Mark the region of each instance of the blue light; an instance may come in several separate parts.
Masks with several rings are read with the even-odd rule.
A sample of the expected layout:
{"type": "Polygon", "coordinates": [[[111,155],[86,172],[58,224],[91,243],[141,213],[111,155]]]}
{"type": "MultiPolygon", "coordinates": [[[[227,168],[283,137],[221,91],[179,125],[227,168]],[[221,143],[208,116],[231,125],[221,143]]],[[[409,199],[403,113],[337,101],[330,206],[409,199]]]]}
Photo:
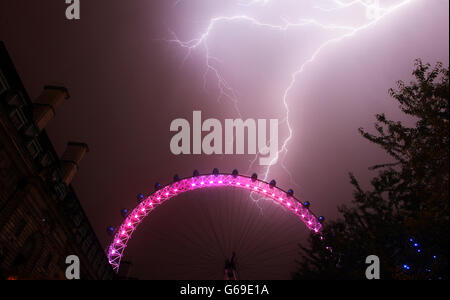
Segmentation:
{"type": "Polygon", "coordinates": [[[435,255],[434,254],[433,259],[436,259],[438,257],[435,255]]]}
{"type": "Polygon", "coordinates": [[[415,240],[412,238],[410,238],[409,241],[412,242],[415,240]]]}
{"type": "Polygon", "coordinates": [[[418,249],[417,252],[420,253],[421,253],[421,249],[418,249]]]}
{"type": "Polygon", "coordinates": [[[414,243],[413,245],[414,247],[418,247],[419,246],[418,243],[414,243]]]}
{"type": "Polygon", "coordinates": [[[405,264],[403,266],[404,269],[409,270],[410,270],[410,266],[409,266],[405,264]]]}

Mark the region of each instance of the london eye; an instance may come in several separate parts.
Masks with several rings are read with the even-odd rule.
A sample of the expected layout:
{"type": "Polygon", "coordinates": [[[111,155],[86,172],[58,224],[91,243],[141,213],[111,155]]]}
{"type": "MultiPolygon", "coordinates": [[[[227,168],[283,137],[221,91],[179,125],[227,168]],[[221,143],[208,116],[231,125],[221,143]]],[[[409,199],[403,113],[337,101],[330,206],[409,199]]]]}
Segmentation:
{"type": "Polygon", "coordinates": [[[249,176],[241,176],[236,169],[230,174],[222,174],[215,168],[211,174],[201,175],[195,170],[193,176],[182,179],[176,174],[172,183],[163,186],[159,183],[155,184],[155,191],[148,195],[138,194],[136,207],[132,210],[122,210],[123,221],[119,227],[109,227],[108,231],[113,237],[107,251],[108,260],[115,271],[119,272],[121,261],[127,258],[127,253],[141,246],[134,242],[135,231],[137,239],[146,238],[145,262],[138,261],[138,265],[152,270],[150,277],[154,279],[287,279],[291,268],[295,266],[300,238],[310,233],[320,234],[324,218],[315,216],[310,209],[310,203],[296,198],[293,190],[284,190],[278,187],[275,180],[267,182],[258,179],[256,174],[249,176]]]}

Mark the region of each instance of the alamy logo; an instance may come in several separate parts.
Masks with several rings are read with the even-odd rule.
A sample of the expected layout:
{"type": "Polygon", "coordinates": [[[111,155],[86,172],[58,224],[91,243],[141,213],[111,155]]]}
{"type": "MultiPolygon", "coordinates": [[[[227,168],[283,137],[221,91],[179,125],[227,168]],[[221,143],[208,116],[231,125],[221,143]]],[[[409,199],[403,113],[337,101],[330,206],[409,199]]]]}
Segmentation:
{"type": "Polygon", "coordinates": [[[70,20],[79,20],[80,18],[80,0],[65,0],[65,3],[69,5],[66,9],[66,13],[65,14],[67,19],[70,20]]]}
{"type": "Polygon", "coordinates": [[[374,255],[371,255],[366,258],[366,264],[370,264],[367,268],[365,274],[367,279],[371,280],[374,279],[380,279],[380,261],[378,256],[374,255]]]}
{"type": "Polygon", "coordinates": [[[74,255],[71,255],[66,258],[65,263],[70,265],[66,268],[66,270],[65,275],[68,280],[79,279],[80,279],[80,261],[78,256],[74,255]]]}
{"type": "Polygon", "coordinates": [[[185,119],[176,119],[171,122],[170,129],[171,132],[177,132],[172,138],[170,144],[170,150],[175,155],[186,154],[194,154],[198,155],[203,153],[207,155],[218,154],[222,154],[229,155],[236,154],[240,155],[245,154],[254,155],[259,154],[259,165],[272,165],[276,163],[278,156],[278,119],[271,119],[269,122],[269,130],[267,130],[267,120],[263,119],[248,119],[244,121],[241,119],[225,119],[224,127],[220,121],[212,118],[202,122],[201,111],[194,111],[192,129],[189,121],[185,119]],[[207,133],[202,140],[202,133],[207,133]],[[192,132],[192,148],[191,145],[191,130],[192,132]],[[247,135],[247,143],[244,139],[247,135]],[[225,128],[223,138],[223,127],[225,128]],[[244,152],[247,147],[247,153],[244,152]]]}

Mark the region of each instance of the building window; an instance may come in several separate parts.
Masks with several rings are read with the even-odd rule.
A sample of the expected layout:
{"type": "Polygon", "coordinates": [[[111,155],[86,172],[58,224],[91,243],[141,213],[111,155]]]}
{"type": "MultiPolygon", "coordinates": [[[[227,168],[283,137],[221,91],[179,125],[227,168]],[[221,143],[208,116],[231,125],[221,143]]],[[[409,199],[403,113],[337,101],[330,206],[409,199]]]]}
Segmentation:
{"type": "Polygon", "coordinates": [[[39,154],[42,150],[41,146],[40,145],[36,140],[32,140],[27,146],[29,152],[33,159],[35,159],[39,154]]]}
{"type": "Polygon", "coordinates": [[[4,97],[6,98],[6,103],[11,106],[17,107],[21,107],[26,104],[26,102],[22,93],[22,92],[14,90],[7,90],[4,97]]]}
{"type": "Polygon", "coordinates": [[[12,110],[9,116],[13,124],[17,130],[19,130],[24,126],[26,122],[26,118],[24,114],[20,108],[17,108],[12,110]]]}
{"type": "Polygon", "coordinates": [[[54,186],[54,190],[60,200],[64,200],[67,194],[67,189],[65,185],[61,183],[62,184],[55,184],[54,186]]]}
{"type": "Polygon", "coordinates": [[[51,165],[54,161],[53,157],[50,153],[46,153],[42,158],[40,162],[43,167],[47,167],[51,165]]]}

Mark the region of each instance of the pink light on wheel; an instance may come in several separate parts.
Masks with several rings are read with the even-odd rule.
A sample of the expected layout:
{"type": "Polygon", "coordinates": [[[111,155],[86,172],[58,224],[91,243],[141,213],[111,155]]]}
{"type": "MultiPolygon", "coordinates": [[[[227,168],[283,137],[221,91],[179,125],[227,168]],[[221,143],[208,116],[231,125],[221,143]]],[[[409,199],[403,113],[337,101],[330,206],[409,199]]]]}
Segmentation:
{"type": "MultiPolygon", "coordinates": [[[[157,204],[161,204],[171,198],[186,192],[199,189],[216,187],[218,188],[227,186],[236,188],[249,190],[253,193],[257,193],[264,197],[272,196],[267,199],[282,203],[285,199],[281,196],[287,193],[276,186],[271,186],[269,183],[249,177],[224,174],[213,174],[211,175],[198,176],[180,180],[157,191],[153,194],[149,196],[130,213],[133,218],[133,223],[128,217],[124,222],[115,236],[109,248],[108,255],[108,259],[114,270],[118,272],[120,266],[120,262],[127,244],[133,233],[145,217],[146,208],[153,208],[155,199],[157,204]],[[161,195],[165,195],[162,199],[161,195]]],[[[296,215],[306,226],[310,230],[316,233],[320,232],[322,225],[309,209],[305,209],[299,204],[302,203],[293,197],[284,203],[287,203],[283,207],[296,215]],[[293,204],[298,203],[298,205],[293,204]]],[[[148,209],[151,212],[155,209],[148,209]]]]}

